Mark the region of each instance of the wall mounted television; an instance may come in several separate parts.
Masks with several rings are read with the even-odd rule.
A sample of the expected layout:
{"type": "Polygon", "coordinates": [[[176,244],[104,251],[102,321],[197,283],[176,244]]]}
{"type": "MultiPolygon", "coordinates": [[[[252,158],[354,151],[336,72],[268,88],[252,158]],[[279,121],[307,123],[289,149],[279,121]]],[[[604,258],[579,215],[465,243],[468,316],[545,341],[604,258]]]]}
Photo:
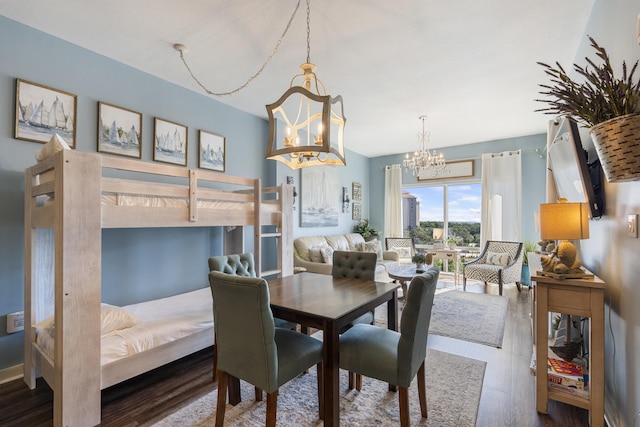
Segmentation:
{"type": "Polygon", "coordinates": [[[570,202],[588,203],[590,210],[591,218],[598,218],[604,215],[604,201],[602,171],[599,160],[588,163],[588,154],[582,143],[579,129],[577,123],[571,118],[564,117],[560,119],[557,132],[553,139],[548,151],[550,165],[559,198],[565,198],[570,202]]]}

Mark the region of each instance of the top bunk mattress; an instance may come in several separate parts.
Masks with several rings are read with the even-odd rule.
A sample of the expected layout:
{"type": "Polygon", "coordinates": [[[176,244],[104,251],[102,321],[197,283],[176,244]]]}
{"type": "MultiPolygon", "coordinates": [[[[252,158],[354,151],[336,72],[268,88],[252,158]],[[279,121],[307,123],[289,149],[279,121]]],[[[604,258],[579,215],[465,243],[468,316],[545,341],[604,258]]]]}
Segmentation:
{"type": "MultiPolygon", "coordinates": [[[[210,328],[213,341],[213,316],[212,299],[210,287],[197,290],[165,298],[119,307],[140,320],[136,326],[113,330],[101,336],[101,365],[105,366],[118,360],[165,344],[210,328]]],[[[53,358],[55,327],[36,328],[37,334],[36,341],[49,357],[53,358]]]]}

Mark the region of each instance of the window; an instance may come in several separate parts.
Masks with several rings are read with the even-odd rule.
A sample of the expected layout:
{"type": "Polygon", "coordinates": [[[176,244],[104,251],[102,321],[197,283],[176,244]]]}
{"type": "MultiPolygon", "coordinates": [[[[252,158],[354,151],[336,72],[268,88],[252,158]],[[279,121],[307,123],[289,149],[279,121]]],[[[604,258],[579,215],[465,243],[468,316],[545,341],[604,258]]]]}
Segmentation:
{"type": "Polygon", "coordinates": [[[456,246],[469,247],[478,247],[480,243],[481,197],[481,183],[466,183],[464,184],[443,184],[403,188],[403,222],[405,229],[405,234],[414,238],[417,244],[425,244],[430,245],[439,240],[447,241],[449,239],[455,240],[456,246]]]}

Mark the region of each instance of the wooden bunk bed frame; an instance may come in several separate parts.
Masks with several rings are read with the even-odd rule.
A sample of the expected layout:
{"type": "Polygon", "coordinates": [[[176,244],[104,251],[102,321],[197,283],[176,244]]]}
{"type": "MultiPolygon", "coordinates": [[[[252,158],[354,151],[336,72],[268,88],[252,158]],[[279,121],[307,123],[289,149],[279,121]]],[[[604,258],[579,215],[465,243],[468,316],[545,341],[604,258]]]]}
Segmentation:
{"type": "Polygon", "coordinates": [[[293,275],[293,226],[292,222],[293,188],[290,184],[262,189],[260,179],[241,178],[217,173],[69,150],[64,150],[25,170],[25,335],[24,380],[32,390],[36,385],[38,371],[54,391],[54,426],[99,425],[101,417],[101,395],[100,390],[204,348],[213,345],[213,330],[206,330],[101,367],[100,352],[101,256],[101,228],[253,226],[256,269],[263,275],[293,275]],[[190,201],[183,207],[155,207],[109,206],[100,203],[104,193],[120,193],[184,198],[190,201]],[[54,356],[49,358],[37,343],[33,325],[54,314],[56,328],[54,356]],[[275,270],[261,271],[261,241],[266,237],[277,238],[278,264],[275,270]],[[250,209],[203,209],[197,207],[199,199],[213,199],[248,204],[250,209]],[[126,179],[112,178],[113,170],[126,171],[126,179]],[[174,180],[170,184],[147,180],[151,176],[174,180]],[[264,204],[277,204],[277,209],[260,209],[264,204]],[[263,232],[263,226],[270,226],[275,232],[263,232]],[[46,203],[40,203],[43,196],[50,196],[46,203]],[[233,186],[240,186],[241,190],[227,190],[233,186]],[[276,194],[263,200],[263,194],[276,194]]]}

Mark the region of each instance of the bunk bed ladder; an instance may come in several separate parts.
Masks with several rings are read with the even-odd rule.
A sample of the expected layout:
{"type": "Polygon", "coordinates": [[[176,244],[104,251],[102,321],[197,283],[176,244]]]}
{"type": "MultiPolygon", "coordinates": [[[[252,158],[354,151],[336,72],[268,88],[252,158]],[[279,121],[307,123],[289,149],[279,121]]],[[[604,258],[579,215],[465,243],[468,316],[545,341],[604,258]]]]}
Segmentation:
{"type": "Polygon", "coordinates": [[[262,195],[266,193],[273,193],[275,192],[280,202],[281,210],[279,211],[280,219],[280,223],[276,230],[267,232],[264,232],[259,210],[254,210],[254,254],[261,254],[256,257],[256,269],[259,273],[260,277],[277,276],[287,276],[293,274],[293,255],[291,247],[284,242],[292,242],[292,230],[293,226],[292,222],[293,190],[293,186],[285,184],[275,188],[261,189],[260,180],[256,180],[254,190],[254,203],[262,203],[262,195]],[[277,254],[278,252],[276,269],[270,270],[262,270],[262,257],[263,239],[272,239],[276,238],[277,254]]]}

